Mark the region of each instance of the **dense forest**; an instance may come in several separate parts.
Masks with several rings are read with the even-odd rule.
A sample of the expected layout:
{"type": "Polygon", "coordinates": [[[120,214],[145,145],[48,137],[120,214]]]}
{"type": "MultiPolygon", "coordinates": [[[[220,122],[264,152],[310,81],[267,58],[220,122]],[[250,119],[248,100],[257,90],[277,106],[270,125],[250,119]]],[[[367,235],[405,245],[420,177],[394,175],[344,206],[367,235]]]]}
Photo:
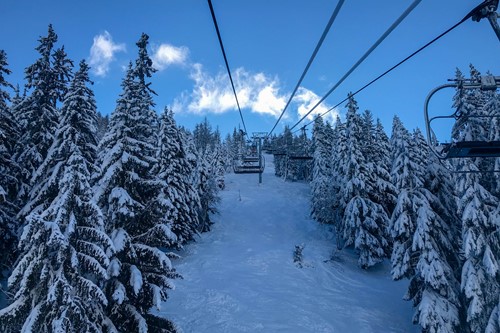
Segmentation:
{"type": "Polygon", "coordinates": [[[225,162],[219,134],[206,122],[198,125],[192,133],[176,125],[172,111],[165,109],[159,117],[152,97],[155,93],[149,80],[155,71],[148,53],[148,36],[144,33],[137,43],[138,53],[135,62],[131,62],[122,81],[122,91],[109,118],[101,116],[97,111],[87,63],[82,60],[76,69],[63,48],[57,48],[58,36],[49,25],[48,34],[40,39],[37,48],[39,58],[25,69],[26,84],[22,94],[6,80],[9,72],[6,52],[0,51],[0,241],[2,279],[8,277],[8,306],[0,311],[0,331],[5,332],[31,331],[38,332],[171,332],[176,330],[174,323],[150,313],[151,308],[161,306],[174,279],[181,278],[170,262],[177,257],[172,251],[181,248],[199,233],[209,230],[218,200],[218,191],[224,187],[225,162]],[[15,91],[12,98],[7,90],[15,91]]]}
{"type": "MultiPolygon", "coordinates": [[[[176,324],[151,312],[166,301],[174,280],[183,277],[174,269],[176,251],[195,239],[198,234],[209,231],[219,200],[218,192],[225,187],[224,176],[231,168],[233,161],[244,155],[248,147],[242,131],[235,130],[222,140],[220,132],[206,120],[190,131],[177,125],[172,111],[166,108],[160,113],[152,99],[155,94],[150,81],[155,72],[148,51],[148,36],[144,33],[137,43],[137,58],[128,65],[114,111],[104,118],[97,110],[88,65],[83,59],[76,68],[59,42],[55,32],[50,25],[47,35],[40,38],[36,49],[40,57],[25,69],[24,89],[9,83],[8,56],[0,49],[0,253],[0,279],[8,279],[7,295],[8,305],[0,311],[0,331],[8,332],[177,332],[176,324]]],[[[359,267],[368,270],[388,258],[391,262],[393,280],[409,279],[409,287],[405,298],[413,302],[415,310],[414,321],[426,332],[500,332],[500,172],[500,159],[477,158],[442,161],[437,158],[418,129],[410,133],[396,115],[390,137],[369,110],[360,113],[355,97],[349,96],[345,118],[330,124],[316,117],[310,140],[304,131],[296,137],[288,128],[264,141],[264,149],[274,154],[275,174],[287,180],[311,182],[311,217],[335,229],[337,249],[352,248],[359,256],[359,267]]],[[[467,117],[478,112],[483,116],[496,116],[500,107],[500,95],[495,91],[465,90],[458,87],[452,104],[461,116],[453,128],[453,140],[500,141],[500,126],[496,117],[467,117]]],[[[469,77],[478,82],[482,75],[471,65],[469,77]]],[[[457,69],[456,80],[464,80],[463,74],[457,69]]]]}
{"type": "MultiPolygon", "coordinates": [[[[336,231],[338,248],[353,248],[359,256],[359,267],[367,269],[387,258],[392,262],[392,279],[409,279],[409,287],[405,298],[412,301],[415,308],[414,322],[420,324],[424,332],[500,332],[500,173],[492,170],[500,170],[500,158],[485,158],[441,160],[432,152],[420,130],[408,131],[398,117],[394,117],[391,137],[387,136],[379,120],[368,110],[361,113],[354,98],[349,96],[345,121],[338,119],[332,126],[320,117],[315,118],[312,141],[303,136],[294,138],[288,129],[269,143],[275,152],[288,151],[276,156],[276,175],[293,180],[311,180],[311,214],[318,222],[331,225],[336,231]],[[296,154],[311,155],[312,170],[307,172],[309,166],[295,162],[290,156],[296,154]]],[[[466,90],[459,85],[452,103],[459,117],[451,133],[453,141],[500,141],[499,113],[500,107],[500,94],[494,91],[466,90]]],[[[471,82],[480,82],[481,74],[471,64],[470,71],[471,82]]],[[[458,69],[455,76],[458,83],[466,79],[458,69]]]]}

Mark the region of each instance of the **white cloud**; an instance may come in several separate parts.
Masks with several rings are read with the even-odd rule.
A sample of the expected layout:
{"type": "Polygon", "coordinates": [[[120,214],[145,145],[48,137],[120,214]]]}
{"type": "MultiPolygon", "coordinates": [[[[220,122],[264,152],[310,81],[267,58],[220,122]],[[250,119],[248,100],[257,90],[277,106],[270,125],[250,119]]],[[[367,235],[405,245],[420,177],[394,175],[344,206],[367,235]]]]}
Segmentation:
{"type": "MultiPolygon", "coordinates": [[[[315,106],[319,101],[320,97],[312,91],[308,89],[303,87],[299,87],[293,101],[299,104],[298,107],[298,113],[301,118],[315,106]]],[[[316,107],[305,119],[313,120],[316,115],[326,113],[331,107],[323,102],[316,107]]],[[[337,116],[339,113],[337,109],[335,109],[323,116],[323,119],[331,122],[335,121],[337,116]]]]}
{"type": "Polygon", "coordinates": [[[166,69],[168,66],[177,64],[178,65],[182,65],[186,63],[188,57],[189,51],[188,47],[182,46],[178,47],[168,44],[164,43],[159,46],[154,48],[154,53],[152,57],[153,62],[153,66],[160,71],[166,69]]]}
{"type": "MultiPolygon", "coordinates": [[[[202,64],[197,63],[192,65],[190,77],[194,82],[194,86],[191,92],[186,91],[176,98],[173,104],[173,110],[178,113],[187,112],[198,114],[214,113],[220,114],[237,110],[237,106],[226,70],[220,70],[216,75],[212,75],[205,70],[202,64]]],[[[254,113],[265,114],[278,118],[282,111],[291,92],[281,92],[280,83],[277,77],[272,77],[261,72],[253,73],[243,68],[237,68],[233,73],[233,79],[241,109],[245,111],[249,110],[254,113]]],[[[308,88],[300,87],[284,115],[284,119],[298,119],[305,115],[321,98],[308,88]]],[[[315,115],[324,113],[331,107],[323,102],[306,118],[311,121],[315,115]]],[[[336,109],[323,116],[324,120],[334,122],[338,114],[336,109]]]]}
{"type": "Polygon", "coordinates": [[[122,52],[126,51],[125,44],[115,44],[112,39],[111,35],[105,30],[104,33],[96,36],[94,38],[93,44],[90,50],[89,64],[92,68],[95,74],[102,77],[106,76],[107,72],[109,71],[109,67],[111,63],[115,58],[114,56],[116,52],[122,52]]]}
{"type": "MultiPolygon", "coordinates": [[[[209,112],[218,114],[227,112],[237,110],[237,106],[227,73],[224,70],[213,76],[206,72],[201,64],[193,64],[191,78],[195,84],[192,92],[188,98],[185,93],[174,102],[179,112],[186,111],[198,114],[209,112]]],[[[239,102],[242,109],[249,109],[253,112],[263,114],[269,114],[278,118],[285,104],[285,96],[279,94],[279,83],[277,79],[267,76],[263,73],[252,73],[242,68],[238,68],[233,73],[233,78],[239,102]]]]}

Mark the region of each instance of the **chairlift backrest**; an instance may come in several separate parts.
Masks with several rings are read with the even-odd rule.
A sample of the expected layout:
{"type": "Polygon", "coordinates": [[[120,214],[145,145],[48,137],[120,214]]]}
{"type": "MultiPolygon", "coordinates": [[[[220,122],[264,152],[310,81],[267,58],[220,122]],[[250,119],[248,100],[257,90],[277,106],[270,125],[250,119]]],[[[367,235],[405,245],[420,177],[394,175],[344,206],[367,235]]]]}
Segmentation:
{"type": "Polygon", "coordinates": [[[481,77],[480,82],[471,81],[467,82],[464,80],[453,83],[443,85],[436,88],[431,91],[425,101],[424,113],[426,124],[427,140],[432,152],[441,160],[455,158],[493,158],[500,157],[500,141],[472,140],[451,140],[453,143],[445,144],[440,144],[436,138],[431,126],[432,122],[437,119],[452,119],[456,121],[460,119],[464,120],[476,118],[500,118],[500,109],[497,114],[480,114],[479,109],[477,114],[469,114],[462,118],[462,114],[456,112],[450,115],[440,115],[429,118],[428,108],[430,99],[439,91],[446,88],[475,89],[480,89],[484,91],[493,91],[500,88],[500,76],[485,75],[481,77]]]}

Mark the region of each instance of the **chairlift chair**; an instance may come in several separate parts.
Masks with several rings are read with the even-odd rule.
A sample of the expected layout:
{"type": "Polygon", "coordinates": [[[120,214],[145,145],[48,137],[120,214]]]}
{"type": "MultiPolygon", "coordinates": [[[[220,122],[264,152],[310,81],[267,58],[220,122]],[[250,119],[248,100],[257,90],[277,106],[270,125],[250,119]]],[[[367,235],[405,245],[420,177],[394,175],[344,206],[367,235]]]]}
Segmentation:
{"type": "Polygon", "coordinates": [[[291,160],[312,160],[313,158],[312,156],[304,155],[290,155],[287,157],[291,160]]]}
{"type": "Polygon", "coordinates": [[[446,88],[459,88],[470,90],[476,89],[487,90],[495,90],[500,87],[500,76],[489,76],[482,76],[480,82],[469,82],[459,81],[452,83],[442,85],[432,90],[426,98],[424,106],[424,113],[427,136],[427,140],[432,152],[441,160],[456,158],[474,158],[478,157],[487,158],[491,158],[500,157],[500,141],[459,140],[449,140],[452,142],[443,144],[438,142],[431,125],[434,120],[441,119],[454,119],[456,123],[460,118],[466,121],[471,118],[500,118],[500,110],[495,115],[485,115],[477,114],[461,115],[456,112],[450,115],[442,115],[429,117],[428,109],[430,100],[437,92],[446,88]]]}
{"type": "Polygon", "coordinates": [[[242,157],[241,159],[237,159],[233,161],[233,170],[235,174],[250,174],[263,173],[265,166],[265,159],[262,155],[259,160],[259,157],[250,156],[252,157],[242,157]]]}

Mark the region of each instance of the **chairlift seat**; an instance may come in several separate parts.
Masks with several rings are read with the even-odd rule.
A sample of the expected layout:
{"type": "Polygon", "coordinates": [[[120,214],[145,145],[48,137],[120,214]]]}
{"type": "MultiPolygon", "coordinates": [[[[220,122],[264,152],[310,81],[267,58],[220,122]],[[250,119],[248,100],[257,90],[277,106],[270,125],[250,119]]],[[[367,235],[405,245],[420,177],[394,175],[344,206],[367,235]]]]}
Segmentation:
{"type": "Polygon", "coordinates": [[[464,158],[487,157],[500,157],[500,141],[460,141],[455,143],[445,145],[444,152],[446,152],[446,158],[464,158]]]}
{"type": "Polygon", "coordinates": [[[259,168],[258,166],[235,166],[233,169],[234,173],[237,174],[247,174],[262,173],[264,169],[264,167],[259,168]]]}
{"type": "Polygon", "coordinates": [[[292,160],[312,160],[313,158],[312,156],[298,155],[293,155],[289,156],[289,159],[292,160]]]}
{"type": "Polygon", "coordinates": [[[243,163],[252,163],[259,162],[259,157],[244,157],[242,160],[243,163]]]}

